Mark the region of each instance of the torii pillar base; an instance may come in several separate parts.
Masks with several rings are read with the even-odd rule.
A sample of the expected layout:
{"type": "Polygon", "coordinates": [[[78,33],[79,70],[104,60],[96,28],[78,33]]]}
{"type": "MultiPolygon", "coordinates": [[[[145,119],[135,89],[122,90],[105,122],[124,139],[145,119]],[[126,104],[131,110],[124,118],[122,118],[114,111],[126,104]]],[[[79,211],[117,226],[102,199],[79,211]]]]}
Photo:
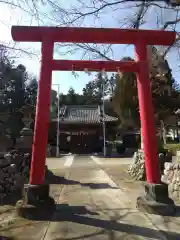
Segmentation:
{"type": "Polygon", "coordinates": [[[16,205],[16,211],[18,216],[29,219],[38,220],[47,219],[52,215],[54,211],[55,205],[54,199],[49,196],[49,186],[48,184],[36,185],[25,184],[23,194],[23,199],[17,202],[16,205]]]}
{"type": "Polygon", "coordinates": [[[173,200],[170,197],[169,199],[168,190],[168,185],[164,184],[153,184],[145,183],[145,196],[141,196],[137,198],[137,208],[141,211],[151,214],[155,214],[165,216],[171,216],[175,213],[176,209],[176,207],[173,200]]]}

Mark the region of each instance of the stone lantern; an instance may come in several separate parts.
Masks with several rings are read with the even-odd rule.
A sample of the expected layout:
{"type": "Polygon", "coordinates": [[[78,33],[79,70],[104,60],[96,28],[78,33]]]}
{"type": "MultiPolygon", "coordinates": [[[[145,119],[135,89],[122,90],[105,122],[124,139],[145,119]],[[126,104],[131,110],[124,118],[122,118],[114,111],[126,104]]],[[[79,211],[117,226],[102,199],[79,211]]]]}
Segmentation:
{"type": "Polygon", "coordinates": [[[34,109],[30,106],[29,105],[22,108],[22,112],[24,116],[23,116],[22,120],[25,126],[24,127],[21,131],[20,133],[20,137],[21,138],[17,139],[16,149],[18,149],[22,151],[22,152],[31,153],[32,147],[33,136],[33,132],[31,128],[30,129],[30,124],[31,124],[33,120],[31,116],[34,109]]]}
{"type": "Polygon", "coordinates": [[[24,129],[25,128],[29,128],[30,130],[30,126],[33,120],[32,117],[32,113],[34,110],[35,109],[31,106],[29,105],[24,107],[23,107],[21,111],[22,112],[24,116],[23,116],[22,120],[25,125],[24,129]]]}

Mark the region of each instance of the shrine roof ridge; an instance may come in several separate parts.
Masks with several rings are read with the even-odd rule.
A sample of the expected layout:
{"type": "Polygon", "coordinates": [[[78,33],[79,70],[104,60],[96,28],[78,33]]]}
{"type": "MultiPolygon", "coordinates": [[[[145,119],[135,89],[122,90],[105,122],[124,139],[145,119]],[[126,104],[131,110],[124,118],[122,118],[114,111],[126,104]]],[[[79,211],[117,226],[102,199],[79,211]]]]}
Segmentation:
{"type": "MultiPolygon", "coordinates": [[[[65,105],[61,107],[60,108],[60,115],[59,115],[61,124],[62,123],[101,123],[101,116],[100,105],[93,104],[91,105],[65,105]]],[[[104,117],[105,122],[117,122],[118,120],[118,118],[110,116],[109,117],[106,113],[104,117]]],[[[57,119],[53,119],[52,121],[57,121],[57,119]]]]}

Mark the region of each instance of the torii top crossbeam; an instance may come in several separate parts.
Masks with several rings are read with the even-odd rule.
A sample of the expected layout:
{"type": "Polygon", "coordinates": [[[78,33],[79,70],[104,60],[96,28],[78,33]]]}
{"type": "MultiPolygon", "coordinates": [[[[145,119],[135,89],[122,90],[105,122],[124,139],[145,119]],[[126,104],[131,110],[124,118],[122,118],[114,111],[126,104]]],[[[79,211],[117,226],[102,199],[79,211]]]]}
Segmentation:
{"type": "Polygon", "coordinates": [[[138,41],[143,39],[143,42],[147,45],[170,45],[174,42],[175,36],[175,31],[172,35],[172,32],[155,30],[146,30],[124,29],[102,28],[89,28],[67,27],[42,27],[12,26],[12,36],[14,41],[31,42],[41,42],[45,37],[51,39],[55,42],[63,42],[86,43],[93,43],[116,44],[136,44],[138,41]]]}
{"type": "MultiPolygon", "coordinates": [[[[12,26],[12,34],[13,40],[17,41],[28,42],[38,42],[51,41],[52,43],[57,42],[87,43],[120,44],[132,44],[136,45],[140,40],[145,45],[170,45],[174,42],[175,38],[175,33],[166,31],[150,30],[121,29],[97,28],[55,27],[42,27],[12,26]]],[[[84,69],[88,69],[88,71],[98,71],[101,69],[111,72],[120,70],[126,72],[138,72],[139,68],[139,62],[127,61],[98,61],[60,60],[56,60],[52,59],[50,63],[52,70],[71,71],[84,71],[84,69]]],[[[47,49],[44,51],[48,51],[47,49]]]]}
{"type": "Polygon", "coordinates": [[[136,42],[142,39],[146,45],[170,45],[174,42],[175,34],[173,36],[172,32],[155,30],[145,30],[127,29],[105,28],[89,28],[67,27],[37,27],[17,26],[13,26],[11,32],[12,30],[12,36],[14,41],[29,42],[41,42],[45,37],[51,39],[55,42],[64,42],[85,43],[89,43],[122,44],[136,44],[136,42]]]}

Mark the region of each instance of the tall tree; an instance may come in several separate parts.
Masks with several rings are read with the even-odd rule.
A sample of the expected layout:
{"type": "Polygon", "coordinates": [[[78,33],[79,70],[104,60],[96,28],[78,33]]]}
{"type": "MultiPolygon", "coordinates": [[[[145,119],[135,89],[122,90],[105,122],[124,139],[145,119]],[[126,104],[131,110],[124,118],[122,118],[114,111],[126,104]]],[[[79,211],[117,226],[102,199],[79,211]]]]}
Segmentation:
{"type": "Polygon", "coordinates": [[[28,80],[26,86],[26,97],[27,101],[26,99],[27,104],[28,104],[32,106],[36,107],[37,94],[38,88],[38,83],[35,76],[29,76],[28,74],[28,80]]]}
{"type": "Polygon", "coordinates": [[[9,118],[5,123],[0,126],[0,134],[7,130],[9,133],[14,143],[15,143],[17,137],[19,137],[20,131],[24,125],[22,119],[23,115],[22,110],[24,106],[28,104],[32,105],[35,104],[36,99],[37,87],[37,83],[35,79],[32,85],[27,84],[28,80],[28,74],[24,65],[20,64],[16,67],[15,67],[13,62],[9,60],[8,56],[5,54],[1,54],[2,58],[0,60],[0,81],[1,85],[0,104],[0,111],[9,114],[9,118]]]}
{"type": "MultiPolygon", "coordinates": [[[[115,112],[117,113],[121,121],[121,126],[124,127],[137,127],[140,125],[139,118],[138,101],[137,92],[136,75],[133,73],[117,73],[116,76],[116,86],[114,94],[112,98],[112,103],[114,107],[115,112]]],[[[121,60],[125,61],[133,61],[133,59],[125,57],[121,60]]]]}
{"type": "Polygon", "coordinates": [[[99,103],[99,99],[97,98],[97,94],[96,90],[97,90],[96,86],[96,82],[95,81],[91,81],[87,83],[85,87],[82,91],[83,91],[83,96],[84,96],[86,100],[86,104],[95,104],[99,103]]]}
{"type": "Polygon", "coordinates": [[[98,73],[95,79],[96,80],[89,81],[83,89],[83,94],[88,104],[99,104],[101,103],[102,95],[102,84],[104,84],[104,95],[105,97],[110,96],[108,97],[112,96],[113,93],[115,88],[115,77],[114,73],[110,78],[106,74],[98,73]],[[101,75],[102,74],[102,77],[100,77],[101,75]]]}
{"type": "Polygon", "coordinates": [[[60,106],[65,105],[79,105],[86,104],[86,102],[84,96],[75,92],[75,90],[71,87],[70,87],[67,94],[62,94],[61,92],[60,97],[60,106]]]}
{"type": "Polygon", "coordinates": [[[70,105],[75,105],[77,101],[76,102],[77,95],[76,97],[76,93],[73,87],[70,87],[69,91],[68,92],[66,98],[67,96],[66,100],[67,98],[67,104],[70,105]]]}
{"type": "MultiPolygon", "coordinates": [[[[172,76],[171,70],[169,66],[167,60],[162,63],[157,65],[155,69],[150,65],[150,73],[151,71],[150,77],[152,93],[152,97],[155,113],[155,117],[156,123],[160,128],[165,133],[165,124],[169,116],[173,115],[177,109],[180,103],[179,98],[180,100],[180,94],[179,89],[175,81],[172,76]]],[[[116,111],[120,117],[123,126],[132,125],[136,126],[140,125],[139,123],[139,112],[137,91],[136,82],[136,78],[135,74],[131,73],[123,73],[121,76],[117,74],[116,79],[117,80],[115,93],[112,99],[113,104],[116,111]]]]}
{"type": "Polygon", "coordinates": [[[17,136],[18,137],[19,137],[20,131],[24,125],[22,121],[22,114],[20,110],[24,106],[25,102],[26,95],[25,94],[25,85],[24,85],[27,76],[25,67],[22,65],[18,65],[17,68],[12,66],[8,62],[4,62],[4,69],[7,71],[1,71],[5,73],[1,75],[1,79],[3,84],[1,91],[1,111],[9,112],[10,116],[6,123],[2,125],[1,126],[1,130],[0,128],[1,134],[3,130],[8,129],[8,131],[14,144],[15,144],[17,136]]]}

